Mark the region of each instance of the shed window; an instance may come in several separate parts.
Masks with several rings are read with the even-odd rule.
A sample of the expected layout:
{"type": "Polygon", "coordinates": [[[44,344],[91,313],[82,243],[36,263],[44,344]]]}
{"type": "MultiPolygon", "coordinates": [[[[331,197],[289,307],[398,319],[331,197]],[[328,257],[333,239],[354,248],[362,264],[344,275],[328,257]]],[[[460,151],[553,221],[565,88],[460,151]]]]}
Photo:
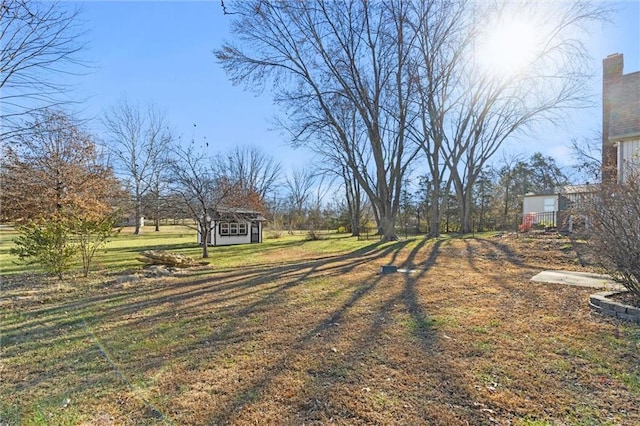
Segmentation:
{"type": "Polygon", "coordinates": [[[229,229],[229,223],[225,222],[221,222],[220,224],[220,228],[219,229],[220,235],[228,235],[230,234],[229,229]]]}
{"type": "Polygon", "coordinates": [[[219,228],[219,232],[221,236],[230,236],[243,235],[247,235],[247,223],[245,222],[237,223],[239,222],[220,222],[219,228]]]}

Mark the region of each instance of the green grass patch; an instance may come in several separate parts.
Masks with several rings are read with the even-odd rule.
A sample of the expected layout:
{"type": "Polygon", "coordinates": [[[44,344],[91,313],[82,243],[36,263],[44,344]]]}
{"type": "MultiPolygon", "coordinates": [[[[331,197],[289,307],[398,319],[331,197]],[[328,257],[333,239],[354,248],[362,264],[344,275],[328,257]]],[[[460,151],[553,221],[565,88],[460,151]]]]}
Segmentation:
{"type": "MultiPolygon", "coordinates": [[[[264,239],[264,243],[226,246],[209,247],[209,258],[205,260],[215,267],[224,269],[245,266],[257,265],[280,260],[288,260],[284,253],[292,249],[300,250],[300,254],[314,254],[319,256],[354,250],[372,245],[375,241],[359,241],[347,234],[323,233],[323,239],[306,242],[304,233],[290,234],[283,232],[278,239],[264,239]],[[280,251],[284,252],[281,256],[276,255],[280,251]]],[[[150,229],[138,235],[134,235],[131,228],[124,228],[120,233],[109,239],[107,243],[97,251],[93,261],[92,271],[111,271],[143,267],[137,259],[141,252],[148,250],[160,250],[183,254],[198,260],[202,259],[202,247],[196,243],[196,231],[190,227],[178,225],[161,226],[159,233],[150,229]]],[[[3,227],[0,231],[0,273],[4,275],[32,272],[41,272],[36,266],[23,264],[9,252],[18,233],[12,229],[3,227]]],[[[81,265],[77,263],[75,270],[79,269],[81,265]]]]}
{"type": "Polygon", "coordinates": [[[414,334],[420,335],[429,332],[433,331],[434,327],[436,326],[437,322],[423,314],[417,314],[412,316],[406,320],[406,325],[410,332],[414,334]]]}
{"type": "Polygon", "coordinates": [[[627,387],[629,391],[636,395],[640,395],[640,374],[635,372],[633,373],[622,373],[621,378],[623,382],[627,387]]]}

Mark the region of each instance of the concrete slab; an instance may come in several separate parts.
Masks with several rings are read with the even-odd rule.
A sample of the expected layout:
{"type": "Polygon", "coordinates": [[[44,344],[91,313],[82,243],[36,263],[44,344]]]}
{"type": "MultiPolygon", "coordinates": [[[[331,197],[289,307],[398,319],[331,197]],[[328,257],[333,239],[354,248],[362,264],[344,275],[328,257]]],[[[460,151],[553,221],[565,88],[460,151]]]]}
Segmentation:
{"type": "Polygon", "coordinates": [[[554,283],[599,289],[616,290],[621,290],[624,288],[612,280],[609,276],[605,275],[591,273],[568,271],[543,271],[532,278],[531,281],[549,283],[554,283]]]}
{"type": "Polygon", "coordinates": [[[418,270],[412,269],[398,269],[397,272],[402,273],[409,274],[417,272],[419,272],[418,270]]]}

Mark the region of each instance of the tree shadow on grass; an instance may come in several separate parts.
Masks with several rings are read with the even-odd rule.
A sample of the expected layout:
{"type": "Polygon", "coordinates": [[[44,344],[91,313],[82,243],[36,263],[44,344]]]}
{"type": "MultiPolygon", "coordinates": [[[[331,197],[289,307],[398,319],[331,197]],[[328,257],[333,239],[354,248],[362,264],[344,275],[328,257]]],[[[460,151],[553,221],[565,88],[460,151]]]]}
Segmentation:
{"type": "MultiPolygon", "coordinates": [[[[30,350],[41,350],[48,346],[58,346],[66,338],[69,346],[68,359],[99,359],[108,353],[124,377],[152,377],[167,366],[190,365],[197,369],[219,368],[215,362],[230,353],[241,359],[243,352],[262,344],[260,338],[272,327],[267,323],[252,324],[252,318],[290,317],[299,324],[275,325],[291,332],[276,336],[275,347],[263,346],[275,353],[243,382],[227,388],[218,396],[225,404],[206,413],[206,423],[234,423],[246,405],[255,405],[269,399],[269,394],[282,378],[293,371],[306,379],[310,387],[290,404],[304,416],[317,416],[317,421],[328,421],[332,417],[375,421],[348,405],[341,395],[341,387],[358,387],[352,383],[368,379],[368,365],[384,365],[386,335],[403,317],[409,332],[422,348],[422,356],[429,357],[437,343],[437,334],[425,308],[419,300],[416,287],[437,261],[441,241],[435,242],[425,254],[427,240],[422,240],[407,254],[406,249],[411,242],[377,243],[348,253],[269,266],[265,265],[228,272],[215,272],[206,276],[184,277],[146,282],[138,287],[108,289],[102,294],[27,312],[23,323],[14,327],[12,340],[21,332],[29,334],[34,343],[30,350]],[[378,275],[379,264],[384,262],[424,268],[416,275],[378,275]],[[91,338],[77,330],[85,321],[92,334],[91,338]],[[72,337],[59,332],[62,324],[75,330],[72,337]],[[399,279],[405,282],[398,290],[391,284],[399,279]],[[299,315],[295,310],[307,311],[313,315],[299,315]],[[305,301],[305,289],[312,293],[305,301]],[[323,406],[312,401],[327,401],[323,406]],[[315,279],[327,284],[315,285],[315,279]],[[349,279],[351,272],[359,278],[349,279]],[[302,357],[304,366],[296,364],[302,357]],[[333,345],[341,349],[333,353],[333,345]]],[[[437,373],[447,384],[449,392],[462,392],[452,372],[443,371],[437,373]]],[[[157,404],[163,406],[168,399],[181,397],[178,376],[175,389],[162,396],[157,404]]],[[[83,381],[67,388],[79,392],[85,387],[98,390],[114,381],[108,380],[95,387],[83,381]]],[[[93,368],[91,374],[98,377],[108,374],[109,367],[93,368]]],[[[359,395],[362,403],[370,402],[368,395],[359,395]]]]}
{"type": "MultiPolygon", "coordinates": [[[[339,306],[326,313],[315,321],[315,325],[297,337],[288,347],[285,353],[273,360],[267,371],[247,388],[237,394],[235,398],[227,404],[225,409],[216,413],[209,419],[210,423],[223,423],[232,422],[237,413],[247,402],[247,394],[253,399],[262,397],[279,377],[296,368],[288,360],[300,354],[312,352],[320,345],[321,351],[304,372],[310,381],[310,388],[314,391],[296,402],[297,411],[304,412],[323,410],[315,420],[320,421],[327,421],[341,410],[331,404],[332,395],[339,383],[353,379],[357,375],[355,365],[363,358],[363,354],[369,353],[382,332],[384,323],[381,319],[381,315],[374,315],[369,327],[359,333],[367,338],[361,339],[346,339],[350,348],[339,351],[329,345],[340,345],[342,337],[342,330],[346,328],[353,310],[368,296],[372,295],[380,285],[384,285],[385,276],[377,273],[355,288],[351,288],[349,295],[339,306]],[[322,386],[318,386],[318,381],[322,381],[322,386]],[[336,355],[326,357],[327,353],[336,355]]],[[[351,253],[342,260],[350,260],[349,264],[324,264],[325,270],[336,269],[342,272],[350,271],[366,262],[389,257],[395,259],[408,242],[404,241],[387,246],[374,254],[375,256],[362,259],[363,255],[372,252],[371,248],[351,253]]],[[[384,305],[380,312],[382,313],[400,298],[392,298],[384,305]]],[[[346,415],[357,419],[357,413],[350,413],[346,415]]]]}
{"type": "MultiPolygon", "coordinates": [[[[36,309],[25,313],[25,319],[13,325],[4,324],[3,331],[5,344],[9,345],[14,337],[27,334],[34,336],[49,336],[56,333],[61,326],[78,323],[80,315],[91,323],[101,322],[108,317],[123,317],[166,304],[174,306],[176,311],[180,311],[180,305],[186,301],[206,296],[210,298],[226,292],[238,292],[232,296],[223,296],[218,298],[221,302],[229,303],[255,293],[263,293],[264,298],[300,284],[311,275],[319,271],[327,272],[335,268],[335,274],[346,273],[358,266],[384,256],[403,247],[405,243],[392,244],[377,253],[376,249],[381,243],[376,243],[369,246],[339,256],[328,256],[312,260],[297,261],[269,267],[260,266],[221,275],[225,278],[217,281],[217,274],[208,275],[196,280],[182,279],[175,280],[168,285],[148,286],[143,289],[139,288],[133,283],[126,289],[87,296],[77,300],[36,309]],[[288,280],[286,284],[264,289],[261,286],[284,278],[288,280]]],[[[139,322],[152,321],[167,313],[160,311],[157,315],[141,317],[139,322]]],[[[197,308],[198,304],[192,305],[192,309],[197,308]]],[[[250,305],[246,311],[252,310],[250,305]]]]}
{"type": "MultiPolygon", "coordinates": [[[[377,357],[382,357],[386,331],[391,326],[390,317],[398,314],[398,306],[405,306],[404,312],[398,315],[405,317],[408,330],[422,349],[422,357],[428,359],[438,351],[438,339],[434,321],[429,318],[426,310],[418,298],[415,286],[426,275],[437,260],[441,241],[435,242],[426,256],[423,250],[428,241],[421,241],[409,254],[402,264],[403,268],[419,265],[423,268],[418,274],[394,275],[378,274],[360,286],[338,307],[318,320],[315,326],[299,337],[290,347],[289,352],[297,354],[311,351],[318,346],[313,342],[323,341],[322,353],[306,372],[310,379],[309,387],[312,391],[296,402],[297,412],[307,413],[303,420],[325,422],[333,418],[349,418],[356,422],[376,422],[374,418],[353,409],[334,397],[334,392],[343,392],[342,387],[354,387],[354,383],[367,383],[368,372],[358,366],[370,364],[377,357]],[[363,300],[377,292],[383,292],[388,279],[397,279],[400,275],[405,283],[401,291],[391,295],[371,315],[367,326],[350,338],[342,330],[348,327],[348,322],[363,300]],[[340,346],[333,357],[331,345],[340,346]]],[[[240,409],[247,403],[246,395],[262,397],[273,382],[291,368],[296,368],[287,362],[287,355],[276,359],[268,371],[248,388],[238,394],[225,410],[217,413],[209,420],[214,423],[232,422],[240,409]]],[[[470,399],[460,374],[452,368],[415,372],[420,375],[425,374],[437,382],[440,392],[455,394],[462,399],[470,399]]],[[[356,399],[367,401],[366,397],[354,395],[356,399]]],[[[391,257],[396,260],[400,255],[396,251],[391,257]]],[[[426,421],[429,417],[423,413],[422,420],[426,421]]]]}
{"type": "Polygon", "coordinates": [[[478,262],[479,259],[495,261],[505,261],[515,266],[523,268],[527,266],[524,261],[524,256],[516,252],[508,245],[494,240],[483,238],[463,238],[465,245],[465,253],[464,257],[471,268],[477,272],[479,271],[478,262]]]}

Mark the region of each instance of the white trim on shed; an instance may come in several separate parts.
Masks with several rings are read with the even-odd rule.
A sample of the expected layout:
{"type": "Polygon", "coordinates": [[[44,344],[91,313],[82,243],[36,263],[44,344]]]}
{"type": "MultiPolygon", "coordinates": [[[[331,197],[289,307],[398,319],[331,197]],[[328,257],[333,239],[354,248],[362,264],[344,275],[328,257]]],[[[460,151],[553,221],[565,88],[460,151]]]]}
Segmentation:
{"type": "MultiPolygon", "coordinates": [[[[266,220],[259,212],[250,210],[238,209],[213,210],[209,219],[208,246],[222,246],[242,244],[262,243],[263,239],[262,237],[263,225],[266,220]]],[[[198,223],[197,240],[199,245],[203,244],[202,232],[198,223]]]]}

